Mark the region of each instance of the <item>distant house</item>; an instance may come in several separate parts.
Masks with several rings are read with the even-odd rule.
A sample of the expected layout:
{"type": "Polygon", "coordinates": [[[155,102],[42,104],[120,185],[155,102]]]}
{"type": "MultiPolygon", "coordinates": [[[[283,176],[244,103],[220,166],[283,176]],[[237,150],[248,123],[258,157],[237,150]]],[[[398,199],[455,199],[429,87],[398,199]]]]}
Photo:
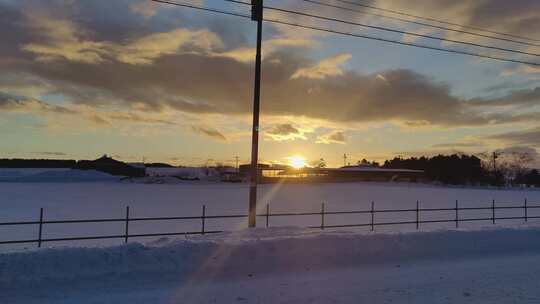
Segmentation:
{"type": "Polygon", "coordinates": [[[142,177],[146,175],[144,168],[139,168],[114,159],[105,155],[98,159],[92,161],[84,160],[78,161],[72,169],[87,170],[95,170],[107,173],[113,175],[117,176],[138,177],[142,177]]]}
{"type": "MultiPolygon", "coordinates": [[[[238,169],[241,176],[245,177],[243,178],[247,178],[250,176],[251,170],[251,164],[240,164],[238,169]]],[[[258,165],[259,175],[261,175],[261,172],[265,170],[271,170],[271,165],[267,164],[261,164],[259,163],[258,165]]]]}
{"type": "Polygon", "coordinates": [[[219,172],[221,181],[224,182],[232,182],[234,183],[243,181],[243,176],[240,174],[239,169],[231,167],[222,167],[224,168],[220,168],[219,172]]]}

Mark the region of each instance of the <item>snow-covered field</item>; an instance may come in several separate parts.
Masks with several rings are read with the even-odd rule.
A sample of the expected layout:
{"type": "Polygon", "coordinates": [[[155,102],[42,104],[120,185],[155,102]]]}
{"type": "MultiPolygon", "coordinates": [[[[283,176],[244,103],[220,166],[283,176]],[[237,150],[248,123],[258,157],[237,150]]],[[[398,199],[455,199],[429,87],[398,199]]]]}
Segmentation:
{"type": "MultiPolygon", "coordinates": [[[[129,244],[121,246],[122,240],[111,240],[47,243],[38,251],[35,244],[0,245],[0,303],[136,303],[430,303],[540,303],[540,219],[531,219],[526,225],[520,220],[499,221],[495,227],[489,222],[461,223],[458,231],[454,231],[454,223],[421,225],[421,232],[414,232],[414,225],[378,227],[374,233],[367,228],[353,228],[323,231],[297,228],[320,224],[320,216],[271,218],[270,228],[246,229],[245,219],[207,219],[206,229],[230,231],[213,235],[171,238],[131,239],[129,244]]],[[[0,182],[0,222],[38,219],[40,208],[44,208],[44,220],[110,218],[124,218],[126,205],[131,207],[130,217],[199,216],[204,204],[208,215],[246,214],[248,185],[201,182],[182,182],[178,184],[147,184],[122,181],[90,172],[86,181],[63,182],[81,174],[60,170],[54,173],[38,172],[24,176],[26,182],[0,182]],[[56,176],[55,182],[47,182],[50,176],[56,176]]],[[[365,183],[342,183],[338,184],[285,184],[261,185],[259,193],[259,213],[264,213],[267,202],[272,212],[319,212],[324,201],[327,211],[369,210],[373,200],[377,209],[415,208],[417,199],[424,208],[454,207],[457,199],[461,207],[489,207],[493,198],[499,206],[521,206],[526,198],[530,206],[540,205],[540,192],[533,190],[513,190],[454,188],[415,184],[365,183]]],[[[89,223],[85,224],[45,224],[43,238],[123,234],[124,223],[89,223]]],[[[148,233],[194,231],[200,230],[200,220],[163,222],[131,222],[130,233],[148,233]]],[[[0,240],[35,239],[39,227],[0,226],[0,240]]],[[[370,215],[327,215],[325,225],[369,223],[370,215]]],[[[376,222],[414,220],[415,214],[384,214],[376,214],[376,222]]],[[[421,219],[453,219],[455,212],[421,213],[421,219]]],[[[460,218],[491,217],[491,210],[461,212],[460,218]]],[[[498,210],[497,216],[522,216],[523,209],[498,210]]],[[[540,216],[540,209],[529,209],[529,216],[540,216]]],[[[264,219],[259,217],[259,227],[264,226],[264,219]]]]}
{"type": "Polygon", "coordinates": [[[0,254],[0,303],[130,303],[401,303],[538,303],[540,299],[540,232],[539,228],[446,232],[425,232],[402,234],[363,234],[339,232],[318,232],[293,228],[273,228],[269,229],[246,230],[184,240],[163,239],[145,245],[135,244],[106,248],[80,248],[48,249],[30,252],[0,254]]]}
{"type": "MultiPolygon", "coordinates": [[[[200,182],[189,182],[178,184],[143,184],[115,181],[95,182],[48,183],[40,182],[14,183],[0,183],[0,222],[27,220],[38,220],[40,208],[44,208],[44,220],[111,218],[125,218],[125,206],[130,206],[130,217],[201,216],[202,205],[206,205],[206,215],[246,214],[248,190],[248,185],[200,182]]],[[[342,183],[338,184],[277,184],[260,186],[259,197],[259,211],[263,214],[268,203],[272,212],[319,212],[324,201],[327,211],[369,210],[373,200],[377,209],[415,208],[417,199],[423,208],[453,208],[457,199],[461,207],[491,207],[491,201],[495,198],[497,206],[521,206],[527,198],[529,206],[540,205],[540,191],[453,188],[414,184],[342,183]]],[[[85,224],[44,224],[43,237],[48,238],[120,234],[124,231],[124,223],[89,223],[85,224]]],[[[200,220],[161,222],[134,222],[130,224],[130,234],[147,233],[200,231],[200,220]]],[[[36,239],[38,226],[0,226],[0,241],[19,239],[36,239]]],[[[320,216],[275,217],[270,219],[270,226],[301,226],[320,225],[320,216]]],[[[246,227],[245,219],[207,219],[206,230],[238,230],[246,227]]],[[[325,219],[326,225],[369,223],[370,214],[328,215],[325,219]]],[[[376,214],[376,221],[415,220],[415,213],[395,214],[376,214]]],[[[84,245],[102,244],[107,245],[120,244],[121,240],[105,240],[63,243],[46,243],[45,246],[84,245]]],[[[421,219],[454,219],[454,212],[421,213],[421,219]]],[[[461,212],[460,218],[491,217],[491,210],[461,212]]],[[[453,223],[421,224],[421,230],[425,231],[455,227],[453,223]]],[[[376,227],[377,231],[410,231],[415,229],[414,225],[376,227]]],[[[460,223],[460,229],[474,229],[491,226],[490,222],[460,223]]],[[[523,216],[523,209],[497,210],[497,216],[523,216]]],[[[0,245],[0,251],[15,249],[34,248],[35,244],[20,245],[0,245]]],[[[513,226],[524,224],[519,220],[503,220],[496,224],[513,226]]],[[[540,209],[529,209],[529,216],[540,216],[540,209]]],[[[366,232],[370,228],[350,228],[355,231],[366,232]]],[[[529,225],[536,225],[540,220],[530,220],[529,225]]],[[[259,226],[264,225],[264,218],[259,218],[259,226]]],[[[137,239],[137,241],[151,241],[151,239],[137,239]]]]}

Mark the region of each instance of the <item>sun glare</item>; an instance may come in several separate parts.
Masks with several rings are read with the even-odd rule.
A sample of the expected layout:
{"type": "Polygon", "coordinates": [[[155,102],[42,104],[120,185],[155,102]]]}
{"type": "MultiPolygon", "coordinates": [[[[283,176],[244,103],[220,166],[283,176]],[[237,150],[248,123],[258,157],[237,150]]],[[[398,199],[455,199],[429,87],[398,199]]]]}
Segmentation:
{"type": "Polygon", "coordinates": [[[302,168],[306,166],[306,160],[303,156],[295,155],[296,156],[292,156],[288,157],[289,165],[294,168],[297,169],[302,168]]]}

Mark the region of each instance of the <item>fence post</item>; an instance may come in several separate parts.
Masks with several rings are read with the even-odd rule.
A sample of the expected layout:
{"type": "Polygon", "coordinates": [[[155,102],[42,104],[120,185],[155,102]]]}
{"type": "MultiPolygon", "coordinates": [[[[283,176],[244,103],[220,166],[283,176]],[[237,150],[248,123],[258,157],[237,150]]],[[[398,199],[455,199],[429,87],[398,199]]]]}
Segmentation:
{"type": "Polygon", "coordinates": [[[524,201],[525,220],[526,223],[528,220],[527,200],[526,198],[524,201]]]}
{"type": "Polygon", "coordinates": [[[492,203],[492,223],[495,224],[495,200],[493,200],[492,203]]]}
{"type": "Polygon", "coordinates": [[[202,223],[201,234],[204,235],[205,233],[205,224],[206,208],[204,204],[202,207],[202,213],[201,222],[202,220],[201,225],[202,223]]]}
{"type": "Polygon", "coordinates": [[[374,231],[374,218],[375,208],[374,204],[375,205],[374,201],[372,201],[371,204],[371,231],[374,231]]]}
{"type": "Polygon", "coordinates": [[[458,204],[458,200],[456,200],[455,203],[455,222],[456,228],[459,228],[459,217],[458,213],[459,209],[458,204]]]}
{"type": "Polygon", "coordinates": [[[124,240],[126,244],[128,242],[129,230],[129,223],[130,207],[128,206],[126,206],[126,210],[125,225],[125,238],[124,240]]]}
{"type": "Polygon", "coordinates": [[[267,204],[266,207],[266,228],[270,227],[269,226],[269,212],[270,214],[269,204],[267,204]]]}
{"type": "Polygon", "coordinates": [[[322,203],[321,208],[321,229],[324,230],[325,223],[324,219],[325,207],[325,203],[322,203]]]}
{"type": "Polygon", "coordinates": [[[416,228],[418,231],[419,227],[419,202],[417,199],[416,206],[416,228]]]}
{"type": "Polygon", "coordinates": [[[39,224],[38,241],[38,248],[40,248],[42,243],[42,235],[43,217],[43,208],[40,208],[40,215],[39,224]]]}

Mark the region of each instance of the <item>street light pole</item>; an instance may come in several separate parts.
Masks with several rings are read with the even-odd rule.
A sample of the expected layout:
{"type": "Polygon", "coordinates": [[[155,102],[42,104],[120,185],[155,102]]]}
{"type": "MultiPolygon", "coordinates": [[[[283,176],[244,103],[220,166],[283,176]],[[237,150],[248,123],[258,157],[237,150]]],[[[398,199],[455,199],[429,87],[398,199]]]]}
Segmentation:
{"type": "Polygon", "coordinates": [[[249,218],[248,220],[250,228],[256,227],[257,197],[258,169],[258,152],[259,130],[260,95],[261,85],[261,64],[262,58],[261,54],[262,38],[263,5],[263,0],[252,0],[252,20],[257,21],[257,44],[256,49],[255,72],[254,90],[253,113],[252,145],[251,162],[250,184],[249,201],[249,218]]]}

